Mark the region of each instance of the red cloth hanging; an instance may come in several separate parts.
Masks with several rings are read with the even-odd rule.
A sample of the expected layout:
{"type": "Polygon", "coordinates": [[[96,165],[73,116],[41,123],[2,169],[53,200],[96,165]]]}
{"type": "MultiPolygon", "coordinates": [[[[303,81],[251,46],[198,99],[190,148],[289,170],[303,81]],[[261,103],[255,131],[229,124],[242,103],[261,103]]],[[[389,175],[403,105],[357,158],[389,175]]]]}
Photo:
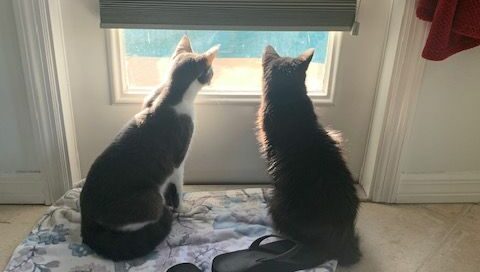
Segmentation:
{"type": "Polygon", "coordinates": [[[445,59],[454,54],[467,49],[480,45],[480,0],[419,0],[416,12],[417,17],[423,20],[432,22],[431,27],[422,55],[426,59],[438,61],[445,59]]]}

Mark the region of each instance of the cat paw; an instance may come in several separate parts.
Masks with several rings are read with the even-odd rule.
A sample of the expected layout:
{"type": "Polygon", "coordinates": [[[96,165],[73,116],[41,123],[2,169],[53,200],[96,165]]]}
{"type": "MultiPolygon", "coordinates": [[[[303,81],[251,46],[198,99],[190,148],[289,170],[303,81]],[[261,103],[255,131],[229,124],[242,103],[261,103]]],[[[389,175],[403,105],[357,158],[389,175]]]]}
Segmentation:
{"type": "Polygon", "coordinates": [[[182,202],[176,209],[175,207],[175,212],[176,212],[180,214],[188,214],[192,212],[193,208],[194,207],[190,204],[182,202]]]}

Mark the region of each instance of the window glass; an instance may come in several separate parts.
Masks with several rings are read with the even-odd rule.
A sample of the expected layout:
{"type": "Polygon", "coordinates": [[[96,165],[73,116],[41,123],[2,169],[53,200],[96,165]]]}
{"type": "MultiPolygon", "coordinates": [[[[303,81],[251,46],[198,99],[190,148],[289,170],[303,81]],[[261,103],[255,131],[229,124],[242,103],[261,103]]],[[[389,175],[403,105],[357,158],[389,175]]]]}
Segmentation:
{"type": "Polygon", "coordinates": [[[307,72],[307,86],[310,91],[323,91],[323,81],[324,69],[327,56],[328,32],[292,32],[260,31],[198,31],[125,29],[121,31],[121,39],[127,78],[128,87],[134,89],[149,89],[160,83],[170,57],[182,35],[187,34],[191,41],[194,51],[203,52],[217,44],[222,44],[218,57],[214,63],[214,69],[215,75],[208,89],[218,91],[258,92],[261,88],[261,78],[262,74],[261,57],[264,47],[269,44],[275,47],[278,53],[283,56],[296,56],[309,48],[315,48],[315,54],[307,72]]]}

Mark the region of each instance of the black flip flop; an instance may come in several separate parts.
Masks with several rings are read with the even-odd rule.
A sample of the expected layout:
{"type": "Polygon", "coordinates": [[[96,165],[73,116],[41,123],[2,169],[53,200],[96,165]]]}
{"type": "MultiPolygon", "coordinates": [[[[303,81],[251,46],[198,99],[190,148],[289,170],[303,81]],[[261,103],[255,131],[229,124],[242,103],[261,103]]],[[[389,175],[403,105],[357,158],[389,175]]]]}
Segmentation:
{"type": "Polygon", "coordinates": [[[168,269],[167,272],[202,272],[198,267],[193,264],[189,263],[182,263],[173,266],[168,269]]]}
{"type": "Polygon", "coordinates": [[[212,272],[289,272],[312,268],[319,265],[324,262],[316,256],[314,251],[302,245],[290,240],[281,240],[261,245],[265,239],[272,237],[283,238],[275,235],[268,235],[259,238],[252,243],[249,249],[237,251],[216,256],[213,261],[212,266],[212,272]]]}

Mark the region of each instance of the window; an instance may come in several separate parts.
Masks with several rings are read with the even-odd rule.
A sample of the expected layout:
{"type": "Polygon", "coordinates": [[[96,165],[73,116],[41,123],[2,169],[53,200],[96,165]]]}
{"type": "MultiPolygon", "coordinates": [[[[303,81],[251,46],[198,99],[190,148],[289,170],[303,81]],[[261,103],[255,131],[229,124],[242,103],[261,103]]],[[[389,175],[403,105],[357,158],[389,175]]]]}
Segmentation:
{"type": "Polygon", "coordinates": [[[249,98],[258,100],[261,88],[262,74],[261,57],[264,47],[270,43],[283,56],[296,56],[309,48],[315,48],[315,54],[307,72],[306,84],[310,95],[322,98],[327,98],[331,96],[328,84],[328,76],[332,67],[331,58],[334,40],[334,35],[330,32],[322,32],[304,31],[300,32],[258,31],[208,31],[200,30],[192,31],[170,30],[134,29],[122,29],[120,30],[110,30],[110,42],[114,96],[114,102],[140,102],[142,97],[160,83],[167,68],[170,57],[182,35],[187,34],[191,40],[194,51],[203,52],[215,44],[221,44],[221,48],[218,56],[214,63],[214,77],[210,86],[204,88],[202,92],[203,96],[221,98],[249,98]]]}

